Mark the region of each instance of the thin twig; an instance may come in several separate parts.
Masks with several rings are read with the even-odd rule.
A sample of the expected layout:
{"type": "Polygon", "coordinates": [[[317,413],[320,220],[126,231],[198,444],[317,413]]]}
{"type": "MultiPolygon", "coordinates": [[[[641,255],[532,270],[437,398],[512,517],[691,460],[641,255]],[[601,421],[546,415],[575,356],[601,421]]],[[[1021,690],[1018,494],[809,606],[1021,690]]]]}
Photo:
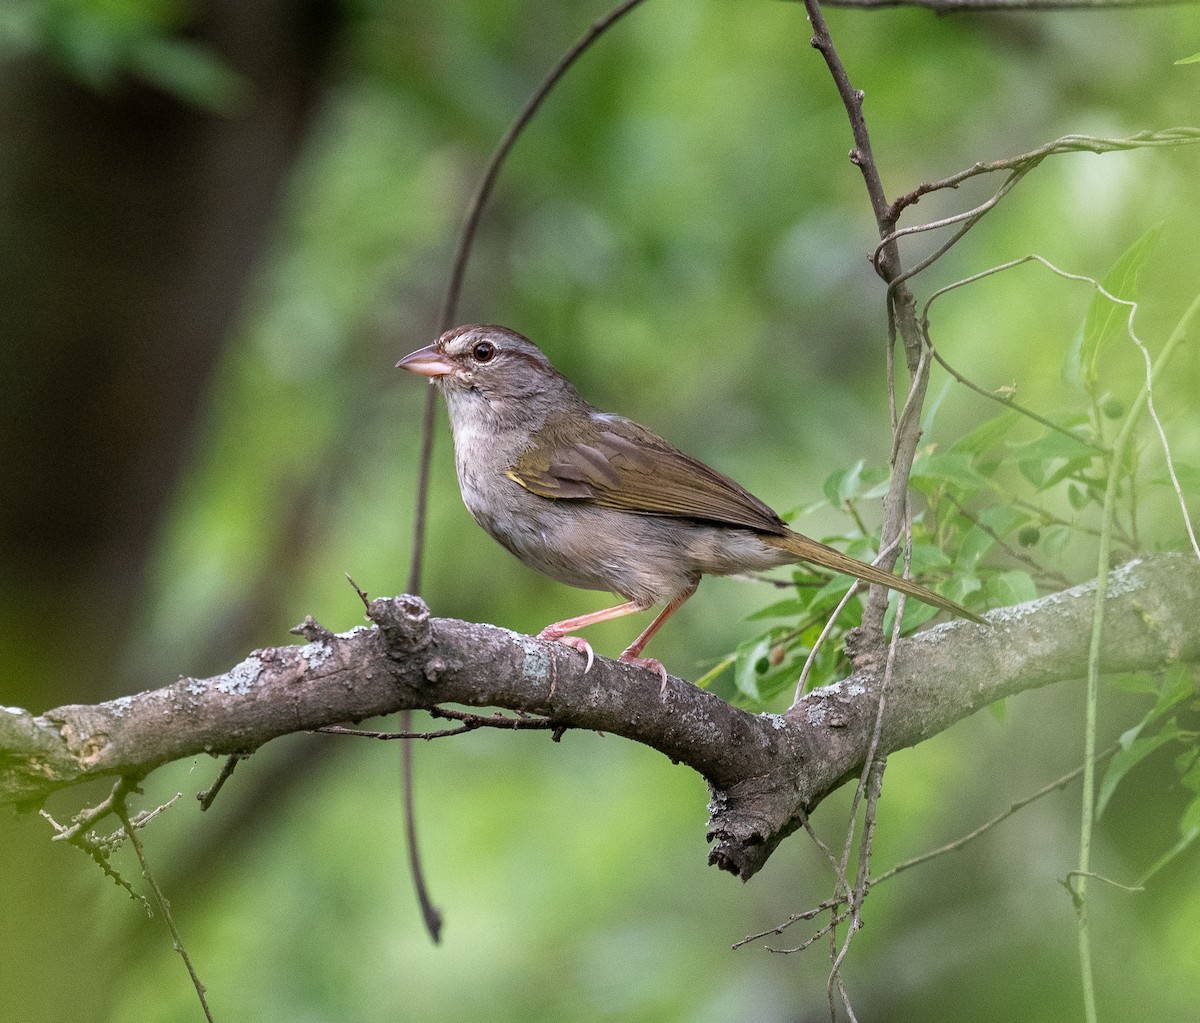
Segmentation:
{"type": "Polygon", "coordinates": [[[213,1023],[213,1017],[205,997],[205,989],[192,963],[170,910],[169,904],[149,867],[141,843],[136,834],[136,825],[130,818],[126,803],[127,794],[134,787],[125,779],[121,779],[114,788],[112,796],[112,811],[122,822],[126,833],[133,847],[144,877],[149,885],[155,901],[171,933],[175,950],[179,953],[184,962],[195,989],[206,1019],[213,1023]]]}
{"type": "MultiPolygon", "coordinates": [[[[942,179],[924,183],[895,201],[894,210],[896,217],[906,207],[915,203],[923,196],[942,189],[956,188],[964,182],[978,176],[1003,171],[1015,171],[1034,166],[1050,156],[1076,152],[1089,152],[1095,154],[1152,147],[1194,144],[1200,142],[1200,129],[1192,127],[1177,127],[1158,131],[1141,132],[1124,138],[1112,138],[1074,134],[1063,136],[1024,154],[992,161],[980,161],[970,167],[942,179]]],[[[1190,4],[1197,0],[1185,0],[1190,4]]]]}
{"type": "MultiPolygon", "coordinates": [[[[407,741],[402,744],[401,766],[402,786],[402,799],[408,860],[415,893],[422,919],[431,940],[436,946],[439,942],[445,915],[433,900],[427,885],[421,860],[416,821],[414,772],[413,765],[413,743],[407,741]]],[[[411,733],[412,710],[404,709],[400,714],[401,729],[411,733]]]]}
{"type": "Polygon", "coordinates": [[[231,776],[240,760],[245,759],[246,755],[240,754],[233,754],[227,758],[221,770],[211,786],[203,792],[197,793],[196,797],[199,802],[202,811],[207,811],[225,784],[231,776]]]}
{"type": "MultiPolygon", "coordinates": [[[[1167,468],[1191,545],[1196,557],[1200,560],[1200,548],[1176,472],[1170,446],[1164,429],[1154,405],[1153,388],[1154,366],[1147,348],[1136,334],[1130,329],[1130,336],[1143,357],[1145,366],[1145,383],[1147,412],[1153,422],[1159,437],[1167,468]]],[[[1198,295],[1184,315],[1173,333],[1172,337],[1185,334],[1192,320],[1200,309],[1200,295],[1198,295]]],[[[1173,348],[1169,340],[1168,345],[1173,348]]]]}
{"type": "MultiPolygon", "coordinates": [[[[960,850],[1027,806],[1049,794],[1063,788],[1084,773],[1085,764],[1080,765],[1029,795],[1014,802],[1007,808],[970,832],[955,840],[904,861],[898,863],[871,881],[872,886],[876,886],[903,872],[943,855],[960,850]]],[[[1120,743],[1115,743],[1097,755],[1097,761],[1103,761],[1120,749],[1120,743]]]]}
{"type": "MultiPolygon", "coordinates": [[[[782,934],[785,930],[796,923],[812,919],[824,912],[833,909],[843,904],[844,900],[839,898],[830,898],[806,911],[794,913],[783,923],[758,933],[746,937],[732,944],[731,950],[737,950],[753,942],[769,936],[782,934]]],[[[812,942],[805,942],[806,946],[812,942]]]]}
{"type": "MultiPolygon", "coordinates": [[[[1105,453],[1108,449],[1054,422],[1008,397],[980,387],[949,364],[936,348],[930,343],[934,360],[958,382],[983,397],[1017,413],[1047,428],[1071,439],[1083,446],[1089,447],[1098,452],[1105,453]]],[[[928,320],[924,320],[923,326],[928,337],[928,320]]]]}
{"type": "Polygon", "coordinates": [[[1043,568],[1034,558],[1012,546],[994,529],[982,521],[968,510],[947,490],[944,495],[955,507],[958,513],[968,520],[974,527],[979,529],[994,540],[998,546],[1012,558],[1028,566],[1032,572],[1064,589],[1070,587],[1070,580],[1064,575],[1056,570],[1043,568]]]}

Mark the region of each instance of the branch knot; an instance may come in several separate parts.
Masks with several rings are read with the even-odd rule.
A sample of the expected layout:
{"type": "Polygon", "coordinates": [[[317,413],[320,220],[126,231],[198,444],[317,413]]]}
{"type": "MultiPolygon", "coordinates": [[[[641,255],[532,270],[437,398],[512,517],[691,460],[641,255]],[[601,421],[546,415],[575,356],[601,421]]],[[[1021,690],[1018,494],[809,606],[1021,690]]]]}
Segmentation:
{"type": "Polygon", "coordinates": [[[404,659],[428,646],[432,639],[429,608],[418,596],[405,594],[392,598],[378,598],[370,602],[367,611],[369,619],[376,624],[385,640],[388,653],[394,659],[404,659]]]}

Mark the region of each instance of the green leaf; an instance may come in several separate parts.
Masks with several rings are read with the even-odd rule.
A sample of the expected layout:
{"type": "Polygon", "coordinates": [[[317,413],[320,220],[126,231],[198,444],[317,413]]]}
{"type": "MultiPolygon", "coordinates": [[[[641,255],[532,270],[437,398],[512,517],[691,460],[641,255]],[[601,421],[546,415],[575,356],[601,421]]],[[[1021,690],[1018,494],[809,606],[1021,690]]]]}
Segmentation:
{"type": "Polygon", "coordinates": [[[1036,585],[1029,573],[1019,570],[1010,570],[988,579],[985,587],[990,601],[1001,606],[1008,606],[1035,599],[1038,595],[1036,585]]]}
{"type": "Polygon", "coordinates": [[[927,493],[945,484],[950,484],[963,491],[974,493],[991,488],[989,481],[974,468],[972,456],[964,452],[944,451],[921,456],[914,463],[910,480],[914,488],[927,493]]]}
{"type": "Polygon", "coordinates": [[[1174,62],[1175,65],[1183,65],[1196,63],[1200,63],[1200,52],[1187,57],[1183,58],[1174,62]]]}
{"type": "MultiPolygon", "coordinates": [[[[1131,307],[1115,303],[1098,291],[1093,297],[1083,327],[1083,337],[1079,355],[1079,368],[1085,387],[1091,394],[1094,390],[1098,375],[1098,362],[1104,348],[1116,337],[1126,333],[1131,307]]],[[[1131,301],[1136,299],[1138,288],[1138,276],[1144,263],[1157,241],[1162,229],[1161,223],[1147,231],[1124,252],[1101,283],[1105,290],[1116,298],[1131,301]]]]}
{"type": "Polygon", "coordinates": [[[833,473],[825,480],[823,491],[830,503],[836,507],[843,507],[847,502],[856,498],[860,489],[862,473],[865,465],[865,460],[860,459],[853,465],[846,469],[833,473]]]}
{"type": "Polygon", "coordinates": [[[1172,725],[1156,735],[1136,738],[1124,746],[1125,735],[1122,737],[1123,747],[1114,756],[1110,762],[1099,788],[1096,803],[1095,819],[1099,820],[1117,786],[1129,771],[1148,756],[1163,746],[1179,737],[1178,729],[1172,725]]]}
{"type": "Polygon", "coordinates": [[[944,400],[956,383],[953,379],[947,378],[941,387],[931,400],[927,400],[925,411],[922,417],[922,431],[925,436],[931,435],[936,416],[944,400]]]}
{"type": "Polygon", "coordinates": [[[793,596],[771,603],[765,607],[746,615],[747,620],[761,620],[771,618],[796,618],[803,613],[808,610],[808,604],[793,596]]]}
{"type": "Polygon", "coordinates": [[[1144,887],[1151,878],[1188,848],[1200,834],[1200,799],[1196,799],[1185,812],[1180,827],[1182,834],[1181,840],[1150,867],[1136,882],[1136,887],[1144,887]],[[1184,820],[1197,822],[1189,826],[1184,825],[1184,820]]]}
{"type": "Polygon", "coordinates": [[[1030,512],[1004,505],[994,505],[982,511],[963,537],[956,561],[959,570],[973,572],[978,563],[997,543],[996,537],[1004,538],[1030,521],[1032,517],[1030,512]]]}
{"type": "Polygon", "coordinates": [[[1180,820],[1180,830],[1188,844],[1200,833],[1200,795],[1189,804],[1180,820]]]}
{"type": "Polygon", "coordinates": [[[1106,676],[1104,682],[1110,687],[1120,691],[1132,693],[1152,693],[1157,694],[1159,690],[1159,683],[1155,676],[1143,671],[1136,672],[1122,672],[1106,676]]]}
{"type": "MultiPolygon", "coordinates": [[[[905,609],[902,627],[902,633],[907,635],[934,617],[938,613],[938,609],[928,605],[916,598],[908,597],[905,602],[905,609]]],[[[890,636],[893,628],[898,600],[894,595],[890,598],[885,616],[883,628],[885,636],[890,636]]]]}
{"type": "Polygon", "coordinates": [[[694,685],[701,689],[708,689],[711,684],[730,666],[735,663],[736,655],[728,655],[719,661],[699,678],[695,680],[694,685]]]}
{"type": "Polygon", "coordinates": [[[232,113],[248,97],[249,85],[232,67],[212,51],[188,41],[158,36],[151,36],[140,40],[131,48],[128,58],[129,67],[146,81],[195,105],[220,113],[232,113]]]}
{"type": "Polygon", "coordinates": [[[1159,695],[1155,704],[1143,718],[1142,726],[1149,723],[1162,716],[1192,695],[1196,690],[1196,682],[1189,666],[1176,660],[1163,671],[1159,695]]]}
{"type": "Polygon", "coordinates": [[[761,702],[762,698],[759,682],[770,671],[770,651],[775,639],[772,631],[758,638],[738,645],[734,673],[735,687],[739,692],[753,700],[761,702]]]}
{"type": "Polygon", "coordinates": [[[1021,417],[1014,411],[1008,410],[984,422],[950,445],[948,451],[974,456],[980,456],[998,445],[1017,424],[1021,417]]]}
{"type": "MultiPolygon", "coordinates": [[[[1200,469],[1192,465],[1174,461],[1173,467],[1181,488],[1188,493],[1200,493],[1200,469]]],[[[1169,474],[1165,472],[1146,481],[1150,484],[1173,487],[1174,485],[1169,474]]]]}

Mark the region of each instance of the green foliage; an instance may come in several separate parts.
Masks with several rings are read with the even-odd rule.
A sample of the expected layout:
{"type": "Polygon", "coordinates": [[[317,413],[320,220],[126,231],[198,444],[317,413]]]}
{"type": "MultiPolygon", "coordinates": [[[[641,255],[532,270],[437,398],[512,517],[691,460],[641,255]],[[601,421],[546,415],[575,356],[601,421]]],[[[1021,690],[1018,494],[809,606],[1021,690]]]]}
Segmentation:
{"type": "Polygon", "coordinates": [[[1082,341],[1079,351],[1079,373],[1084,387],[1094,398],[1098,375],[1098,362],[1105,348],[1119,337],[1128,338],[1129,322],[1134,310],[1131,305],[1138,290],[1138,278],[1145,262],[1158,240],[1162,230],[1160,225],[1150,229],[1127,249],[1101,283],[1105,293],[1097,292],[1093,297],[1083,326],[1082,341]]]}
{"type": "MultiPolygon", "coordinates": [[[[1105,422],[1126,417],[1130,401],[1098,392],[1100,368],[1121,337],[1130,342],[1131,303],[1137,302],[1140,274],[1163,230],[1160,225],[1144,233],[1117,260],[1088,305],[1075,345],[1067,346],[1062,378],[1077,382],[1076,402],[1030,417],[1011,407],[979,423],[945,449],[932,444],[919,453],[910,476],[910,487],[924,498],[926,511],[915,517],[909,572],[950,598],[975,608],[1001,607],[1035,599],[1041,586],[1061,578],[1048,559],[1063,560],[1070,547],[1085,548],[1096,534],[1109,472],[1118,472],[1123,500],[1117,534],[1129,555],[1137,551],[1139,451],[1131,447],[1125,463],[1113,467],[1106,443],[1105,422]]],[[[749,619],[795,617],[794,628],[774,627],[742,642],[725,662],[733,665],[736,693],[753,706],[769,706],[773,696],[794,688],[798,666],[803,665],[828,615],[852,581],[840,576],[816,586],[810,577],[798,575],[796,596],[775,602],[749,619]]],[[[826,477],[823,490],[828,505],[846,512],[859,531],[828,539],[865,561],[877,553],[866,532],[859,506],[885,493],[889,474],[860,460],[826,477]]],[[[1115,758],[1098,805],[1101,810],[1126,770],[1177,735],[1163,732],[1139,740],[1115,758]]],[[[833,679],[846,666],[839,656],[826,656],[815,662],[806,682],[810,688],[833,679]]],[[[911,632],[934,617],[937,610],[912,600],[906,602],[904,632],[911,632]]],[[[927,411],[924,430],[931,431],[947,391],[944,387],[927,411]]],[[[830,631],[829,642],[836,646],[852,622],[841,621],[830,631]]],[[[1176,476],[1193,484],[1198,476],[1186,464],[1176,476]]],[[[890,631],[898,602],[893,593],[885,624],[890,631]]]]}
{"type": "MultiPolygon", "coordinates": [[[[845,120],[797,5],[690,1],[641,7],[571,73],[515,150],[484,219],[459,318],[506,321],[541,341],[594,402],[641,419],[792,514],[795,527],[872,559],[878,499],[888,480],[882,289],[863,258],[875,243],[845,120]]],[[[220,876],[175,877],[167,888],[220,1018],[622,1020],[777,1019],[824,1015],[827,958],[728,952],[728,943],[828,896],[826,864],[798,835],[748,887],[704,867],[702,780],[616,738],[568,734],[560,747],[541,738],[480,736],[417,748],[422,837],[448,923],[444,947],[428,947],[403,878],[394,748],[358,749],[294,798],[251,804],[260,758],[314,759],[302,736],[245,764],[211,815],[186,817],[185,800],[148,831],[152,861],[167,865],[197,846],[220,876]],[[255,824],[212,837],[238,811],[255,824]]],[[[220,376],[171,520],[165,524],[131,680],[142,685],[211,668],[210,647],[232,622],[254,617],[257,643],[279,643],[307,611],[338,630],[362,620],[343,571],[377,594],[400,591],[406,576],[421,390],[390,373],[397,356],[431,339],[462,209],[488,152],[540,76],[605,5],[355,0],[351,31],[220,376]]],[[[1038,410],[1069,436],[951,386],[929,410],[916,481],[912,574],[980,610],[1089,578],[1106,444],[1140,385],[1119,333],[1095,346],[1095,395],[1084,386],[1085,287],[1037,272],[994,293],[976,285],[938,308],[938,349],[971,377],[1038,410]]],[[[1194,11],[1138,11],[1078,27],[1078,15],[1030,16],[1031,32],[998,32],[994,20],[829,10],[832,30],[865,105],[885,183],[895,190],[1075,130],[1132,131],[1195,120],[1196,95],[1162,59],[1192,27],[1194,11]]],[[[1078,807],[1050,796],[978,845],[873,891],[850,964],[856,1009],[879,1018],[1078,1018],[1075,970],[1053,881],[1067,869],[1078,807]]],[[[1147,340],[1196,281],[1196,157],[1162,150],[1048,160],[918,286],[936,285],[1035,249],[1074,269],[1103,267],[1150,223],[1165,223],[1142,277],[1147,340]]],[[[1142,726],[1133,743],[1179,732],[1109,786],[1099,869],[1165,847],[1149,898],[1100,905],[1108,1019],[1192,1014],[1200,919],[1192,887],[1200,789],[1186,699],[1142,726]],[[1185,798],[1180,810],[1149,767],[1170,755],[1185,798]],[[1145,816],[1115,813],[1123,797],[1145,816]]],[[[1075,691],[1065,686],[1014,699],[890,760],[875,855],[880,867],[947,840],[1078,763],[1075,691]]],[[[727,663],[713,690],[754,708],[789,702],[805,660],[850,580],[792,571],[782,591],[714,579],[656,638],[652,651],[677,672],[727,663]]],[[[205,57],[189,72],[188,4],[0,2],[0,31],[9,53],[41,51],[94,87],[195,77],[204,103],[205,57]]],[[[436,439],[426,596],[435,612],[534,631],[595,599],[535,577],[484,537],[461,508],[444,433],[436,439]]],[[[75,923],[125,955],[115,1020],[196,1018],[195,999],[157,929],[111,897],[75,923]]],[[[1153,447],[1124,466],[1117,555],[1175,544],[1174,498],[1153,447]]],[[[1200,441],[1193,428],[1195,351],[1161,392],[1184,486],[1195,493],[1200,441]]],[[[816,655],[810,686],[843,674],[842,635],[862,617],[856,598],[816,655]]],[[[206,786],[216,767],[204,760],[147,779],[148,800],[206,786]]],[[[1111,695],[1120,732],[1158,700],[1162,677],[1111,695]]],[[[40,884],[97,883],[46,854],[40,884]]],[[[619,651],[632,636],[617,622],[593,638],[598,653],[619,651]]],[[[15,984],[0,999],[21,1017],[24,989],[15,984]]],[[[815,817],[818,828],[840,816],[836,800],[815,817]]],[[[906,600],[905,629],[927,611],[906,600]]],[[[941,215],[934,196],[913,211],[941,215]]]]}
{"type": "Polygon", "coordinates": [[[192,20],[192,4],[181,0],[24,0],[0,11],[0,51],[41,52],[88,86],[99,91],[113,91],[125,77],[135,78],[171,93],[192,104],[223,113],[233,113],[247,96],[247,84],[231,67],[208,48],[176,35],[192,20]]]}

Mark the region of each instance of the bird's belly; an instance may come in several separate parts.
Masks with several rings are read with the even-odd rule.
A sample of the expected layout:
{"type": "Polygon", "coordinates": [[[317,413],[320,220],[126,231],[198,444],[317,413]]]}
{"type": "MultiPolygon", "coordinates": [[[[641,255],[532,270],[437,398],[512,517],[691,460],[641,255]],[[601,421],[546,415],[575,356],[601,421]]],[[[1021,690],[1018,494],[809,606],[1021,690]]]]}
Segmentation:
{"type": "Polygon", "coordinates": [[[649,605],[664,602],[695,583],[702,574],[728,574],[766,569],[795,560],[750,530],[621,511],[583,502],[544,499],[515,487],[498,501],[494,492],[484,496],[469,486],[462,486],[464,500],[475,519],[494,538],[527,565],[565,584],[582,588],[609,591],[649,605]]]}

